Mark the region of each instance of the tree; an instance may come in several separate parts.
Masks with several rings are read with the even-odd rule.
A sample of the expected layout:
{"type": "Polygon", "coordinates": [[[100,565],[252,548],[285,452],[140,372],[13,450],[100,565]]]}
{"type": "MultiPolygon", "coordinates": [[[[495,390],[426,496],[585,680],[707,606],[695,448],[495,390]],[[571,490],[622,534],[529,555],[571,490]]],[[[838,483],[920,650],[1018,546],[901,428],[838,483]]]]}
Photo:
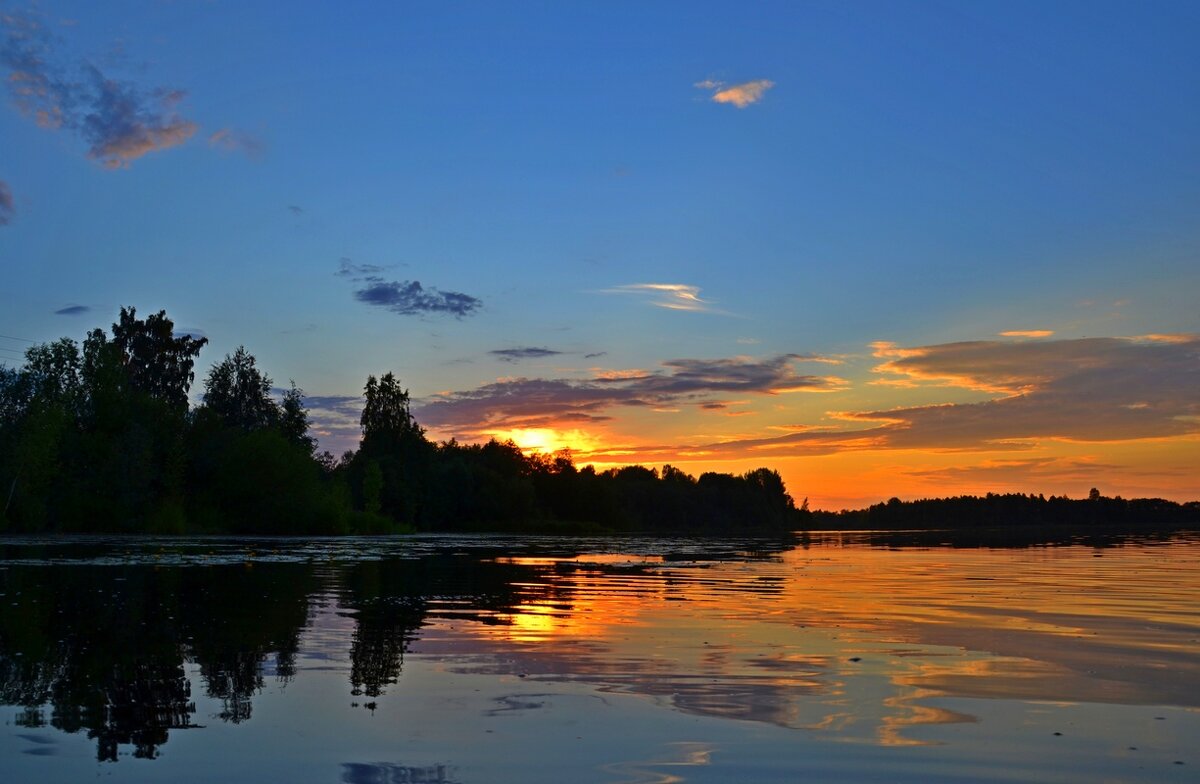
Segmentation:
{"type": "Polygon", "coordinates": [[[270,398],[271,380],[256,367],[256,359],[241,345],[232,356],[227,354],[223,360],[213,365],[204,383],[205,389],[203,400],[204,405],[219,416],[227,424],[248,432],[273,426],[281,420],[280,407],[270,398]]]}
{"type": "Polygon", "coordinates": [[[303,403],[303,390],[297,387],[293,380],[290,389],[284,393],[282,401],[279,407],[279,423],[280,431],[288,441],[306,450],[309,454],[313,453],[316,447],[316,441],[308,433],[309,427],[308,412],[303,403]]]}
{"type": "Polygon", "coordinates": [[[81,392],[81,358],[77,344],[69,338],[63,338],[53,343],[37,344],[26,350],[23,374],[27,381],[31,402],[42,405],[61,405],[74,415],[81,392]]]}
{"type": "Polygon", "coordinates": [[[363,449],[394,447],[414,436],[424,437],[424,431],[416,422],[410,413],[410,399],[408,391],[402,388],[392,372],[388,372],[378,380],[370,375],[364,388],[365,404],[360,420],[363,432],[363,449]]]}
{"type": "Polygon", "coordinates": [[[120,309],[119,321],[112,325],[112,342],[116,347],[126,371],[131,388],[167,403],[174,410],[180,413],[186,412],[188,391],[194,378],[194,360],[203,346],[207,344],[207,337],[195,338],[190,335],[175,336],[173,323],[163,310],[144,320],[137,319],[134,307],[120,309]]]}

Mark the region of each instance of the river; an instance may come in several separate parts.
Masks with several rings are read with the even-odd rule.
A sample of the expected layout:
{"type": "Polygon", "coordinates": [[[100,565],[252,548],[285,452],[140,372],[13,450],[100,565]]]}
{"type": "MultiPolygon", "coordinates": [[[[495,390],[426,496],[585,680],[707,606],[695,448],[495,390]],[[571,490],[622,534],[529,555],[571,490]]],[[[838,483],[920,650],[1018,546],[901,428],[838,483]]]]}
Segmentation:
{"type": "Polygon", "coordinates": [[[1200,535],[1098,536],[1067,532],[1039,541],[926,532],[853,532],[761,540],[467,536],[318,539],[0,537],[0,782],[157,781],[408,783],[899,781],[993,782],[1196,781],[1200,768],[1200,535]]]}

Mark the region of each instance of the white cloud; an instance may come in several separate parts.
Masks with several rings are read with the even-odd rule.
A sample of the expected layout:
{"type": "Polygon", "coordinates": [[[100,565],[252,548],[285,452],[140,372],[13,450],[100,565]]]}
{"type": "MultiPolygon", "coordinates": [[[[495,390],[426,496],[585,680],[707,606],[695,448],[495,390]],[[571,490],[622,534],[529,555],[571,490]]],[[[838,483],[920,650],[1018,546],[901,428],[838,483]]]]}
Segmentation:
{"type": "Polygon", "coordinates": [[[652,283],[643,284],[630,284],[604,290],[600,293],[629,294],[647,296],[653,305],[672,310],[699,312],[720,312],[713,307],[711,302],[699,297],[700,287],[684,284],[652,283]]]}

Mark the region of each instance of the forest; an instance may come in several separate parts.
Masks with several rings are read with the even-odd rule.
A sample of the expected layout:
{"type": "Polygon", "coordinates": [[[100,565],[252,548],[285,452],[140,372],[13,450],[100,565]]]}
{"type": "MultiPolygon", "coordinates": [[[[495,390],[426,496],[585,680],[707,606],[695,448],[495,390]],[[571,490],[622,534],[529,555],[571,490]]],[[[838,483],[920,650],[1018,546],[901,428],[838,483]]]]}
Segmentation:
{"type": "Polygon", "coordinates": [[[140,319],[131,307],[122,309],[110,332],[94,328],[80,344],[69,338],[29,347],[21,368],[0,367],[0,532],[63,532],[282,534],[382,534],[426,531],[631,532],[725,534],[782,532],[806,527],[807,505],[796,506],[777,472],[763,467],[741,475],[705,473],[696,478],[668,464],[660,470],[635,465],[599,472],[588,466],[576,467],[569,454],[526,454],[512,442],[473,444],[431,441],[411,413],[409,394],[392,372],[365,381],[360,448],[339,457],[316,450],[301,389],[293,384],[280,395],[244,347],[214,363],[203,378],[199,404],[190,402],[197,358],[208,339],[178,333],[164,311],[140,319]]]}
{"type": "Polygon", "coordinates": [[[1086,499],[1014,493],[901,501],[898,497],[863,509],[837,512],[818,511],[811,514],[807,522],[812,529],[858,530],[907,530],[957,528],[1074,527],[1107,526],[1129,528],[1171,527],[1188,528],[1200,526],[1200,502],[1179,503],[1159,498],[1128,499],[1104,496],[1094,487],[1086,499]]]}

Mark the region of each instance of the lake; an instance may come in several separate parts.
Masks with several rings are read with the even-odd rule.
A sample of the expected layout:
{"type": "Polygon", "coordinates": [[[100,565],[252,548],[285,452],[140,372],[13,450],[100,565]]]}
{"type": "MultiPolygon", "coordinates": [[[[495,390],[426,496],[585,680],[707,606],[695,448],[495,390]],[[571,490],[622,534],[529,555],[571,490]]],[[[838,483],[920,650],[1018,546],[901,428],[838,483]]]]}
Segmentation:
{"type": "Polygon", "coordinates": [[[994,782],[1197,781],[1200,766],[1200,534],[1088,537],[1067,532],[1042,543],[931,532],[817,534],[786,540],[428,536],[378,539],[0,538],[0,782],[157,781],[407,783],[898,781],[994,782]]]}

